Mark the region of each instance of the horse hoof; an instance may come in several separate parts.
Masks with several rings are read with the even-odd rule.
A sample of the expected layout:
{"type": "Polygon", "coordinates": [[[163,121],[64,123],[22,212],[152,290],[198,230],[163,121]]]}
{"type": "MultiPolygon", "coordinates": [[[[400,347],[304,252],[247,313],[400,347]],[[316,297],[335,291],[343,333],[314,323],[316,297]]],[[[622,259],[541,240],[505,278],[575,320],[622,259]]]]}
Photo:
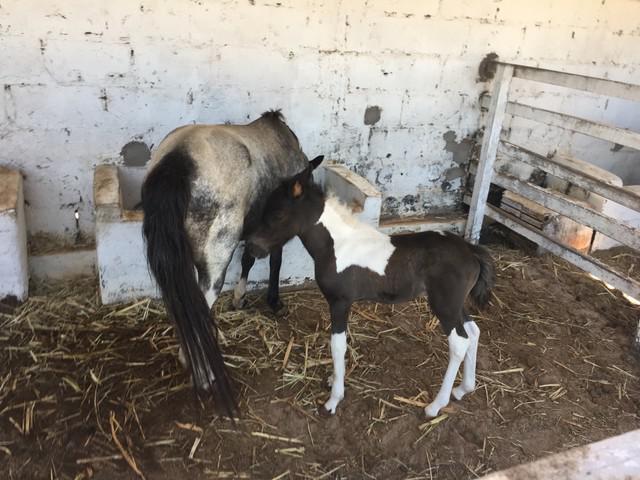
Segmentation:
{"type": "Polygon", "coordinates": [[[248,303],[246,296],[243,295],[242,297],[238,298],[233,297],[232,304],[234,308],[234,309],[239,310],[245,309],[248,303]]]}
{"type": "Polygon", "coordinates": [[[273,314],[277,317],[281,317],[285,316],[288,312],[288,308],[287,307],[284,303],[279,300],[276,302],[268,302],[270,308],[273,314]]]}
{"type": "Polygon", "coordinates": [[[327,418],[331,417],[335,415],[335,412],[328,411],[324,404],[321,405],[319,405],[318,410],[318,414],[320,417],[327,418]]]}
{"type": "Polygon", "coordinates": [[[434,403],[430,403],[424,410],[426,418],[433,418],[437,417],[439,412],[441,408],[439,405],[434,405],[434,403]]]}

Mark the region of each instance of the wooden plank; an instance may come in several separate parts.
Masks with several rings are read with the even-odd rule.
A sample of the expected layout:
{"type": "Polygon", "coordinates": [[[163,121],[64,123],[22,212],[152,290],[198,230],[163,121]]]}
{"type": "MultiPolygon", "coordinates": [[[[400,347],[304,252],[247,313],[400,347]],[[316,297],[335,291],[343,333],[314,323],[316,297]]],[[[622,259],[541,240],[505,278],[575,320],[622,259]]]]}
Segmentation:
{"type": "MultiPolygon", "coordinates": [[[[596,138],[640,150],[640,133],[627,129],[619,128],[574,116],[569,115],[511,101],[509,101],[505,112],[510,115],[531,120],[572,131],[596,138]]],[[[491,95],[484,95],[481,99],[481,106],[488,109],[491,99],[491,95]]]]}
{"type": "Polygon", "coordinates": [[[451,231],[460,234],[464,231],[467,219],[466,215],[460,214],[453,214],[449,215],[431,215],[423,217],[403,217],[381,218],[379,223],[378,230],[388,235],[395,235],[428,231],[451,231]]]}
{"type": "Polygon", "coordinates": [[[548,456],[539,460],[487,475],[480,480],[546,480],[550,479],[579,480],[587,479],[594,480],[624,480],[640,478],[640,430],[635,430],[624,434],[548,456]]]}
{"type": "Polygon", "coordinates": [[[640,86],[616,81],[574,74],[519,65],[503,64],[498,65],[508,65],[514,67],[514,76],[520,78],[532,81],[549,84],[593,93],[607,96],[611,96],[640,102],[640,86]]]}
{"type": "Polygon", "coordinates": [[[564,245],[541,232],[533,229],[517,218],[491,205],[487,205],[486,215],[501,223],[510,229],[541,246],[552,253],[568,261],[583,270],[593,274],[601,280],[632,297],[640,299],[640,283],[620,273],[594,258],[585,255],[564,245]]]}
{"type": "Polygon", "coordinates": [[[509,102],[507,106],[507,114],[535,121],[568,130],[628,147],[640,150],[640,133],[625,129],[610,126],[585,119],[531,106],[525,105],[515,102],[509,102]]]}
{"type": "Polygon", "coordinates": [[[619,222],[588,207],[581,205],[573,199],[552,190],[540,187],[521,180],[510,175],[495,173],[493,180],[494,184],[517,193],[543,206],[582,224],[592,228],[636,250],[640,250],[640,231],[619,222]]]}
{"type": "Polygon", "coordinates": [[[619,186],[609,185],[598,178],[590,176],[588,172],[578,164],[573,165],[565,159],[561,160],[546,157],[509,142],[502,142],[499,152],[513,160],[517,160],[545,171],[555,176],[593,193],[632,209],[640,212],[640,196],[631,191],[619,186]]]}
{"type": "Polygon", "coordinates": [[[480,235],[486,202],[493,173],[493,165],[495,161],[504,118],[509,88],[513,74],[513,67],[509,65],[499,65],[496,74],[491,103],[488,114],[488,119],[484,134],[479,163],[474,185],[469,215],[465,231],[465,236],[471,243],[477,243],[480,235]]]}

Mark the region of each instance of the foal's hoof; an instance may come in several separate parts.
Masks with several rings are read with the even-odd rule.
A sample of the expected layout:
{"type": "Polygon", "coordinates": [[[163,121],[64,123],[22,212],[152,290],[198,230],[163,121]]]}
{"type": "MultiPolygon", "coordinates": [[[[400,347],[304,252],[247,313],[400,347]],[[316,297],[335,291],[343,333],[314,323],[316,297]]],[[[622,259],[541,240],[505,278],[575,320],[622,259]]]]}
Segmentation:
{"type": "Polygon", "coordinates": [[[327,418],[331,417],[335,415],[335,412],[328,411],[324,404],[322,404],[318,406],[318,414],[320,417],[327,418]]]}
{"type": "Polygon", "coordinates": [[[442,407],[438,405],[434,405],[434,403],[432,403],[425,407],[424,411],[427,418],[434,418],[438,416],[438,414],[442,407]]]}

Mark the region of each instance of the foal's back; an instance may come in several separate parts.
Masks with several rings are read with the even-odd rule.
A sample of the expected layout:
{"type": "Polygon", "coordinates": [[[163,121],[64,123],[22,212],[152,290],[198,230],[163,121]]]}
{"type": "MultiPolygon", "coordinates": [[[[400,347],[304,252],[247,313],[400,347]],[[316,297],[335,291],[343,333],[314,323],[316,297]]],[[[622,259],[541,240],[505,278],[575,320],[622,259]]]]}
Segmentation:
{"type": "Polygon", "coordinates": [[[416,233],[393,236],[391,241],[398,251],[403,254],[403,259],[415,261],[417,265],[431,273],[440,268],[473,268],[477,266],[472,246],[459,236],[448,232],[427,231],[416,233]]]}

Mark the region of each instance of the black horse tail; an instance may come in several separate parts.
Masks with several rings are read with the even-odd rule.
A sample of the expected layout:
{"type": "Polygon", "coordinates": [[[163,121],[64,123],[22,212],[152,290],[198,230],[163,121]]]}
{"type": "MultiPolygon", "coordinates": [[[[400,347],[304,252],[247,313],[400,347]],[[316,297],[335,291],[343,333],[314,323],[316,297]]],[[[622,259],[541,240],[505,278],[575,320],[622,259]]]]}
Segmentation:
{"type": "Polygon", "coordinates": [[[470,293],[472,299],[477,306],[482,307],[486,306],[491,296],[491,291],[495,283],[495,271],[494,262],[488,250],[484,247],[475,245],[471,245],[472,252],[474,256],[478,261],[480,265],[480,272],[477,280],[470,293]]]}
{"type": "Polygon", "coordinates": [[[149,267],[159,286],[169,315],[176,326],[181,344],[189,363],[197,393],[208,392],[213,393],[215,386],[225,409],[231,418],[237,407],[217,339],[217,328],[210,317],[209,307],[196,279],[194,256],[185,226],[187,211],[191,197],[191,183],[195,173],[195,164],[190,156],[178,150],[167,154],[150,171],[142,186],[143,232],[146,242],[149,267]]]}

